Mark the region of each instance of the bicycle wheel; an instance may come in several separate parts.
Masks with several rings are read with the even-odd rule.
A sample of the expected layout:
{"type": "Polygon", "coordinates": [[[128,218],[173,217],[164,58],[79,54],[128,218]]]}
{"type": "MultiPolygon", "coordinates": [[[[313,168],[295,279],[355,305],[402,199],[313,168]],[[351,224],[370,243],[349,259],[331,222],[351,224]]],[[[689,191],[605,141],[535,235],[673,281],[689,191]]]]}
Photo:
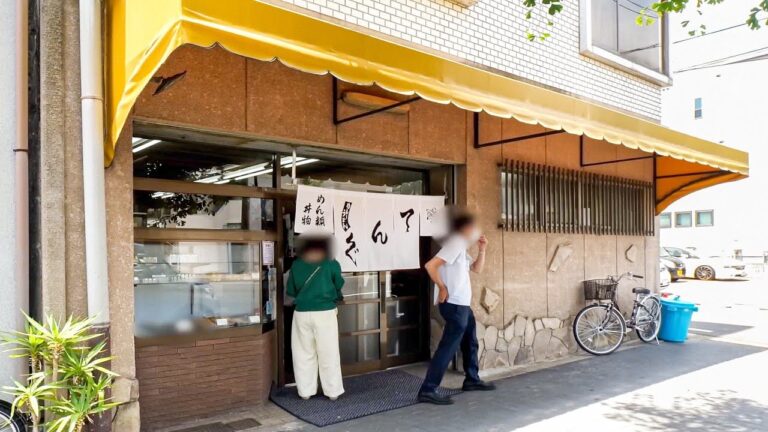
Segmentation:
{"type": "Polygon", "coordinates": [[[655,297],[647,297],[639,303],[636,319],[636,332],[638,336],[642,341],[647,343],[655,340],[660,329],[661,323],[661,307],[660,300],[655,297]]]}
{"type": "Polygon", "coordinates": [[[573,329],[575,340],[582,349],[593,355],[606,355],[615,351],[621,344],[623,340],[626,328],[625,322],[623,318],[615,308],[610,308],[606,305],[595,305],[588,306],[580,311],[574,320],[573,329]]]}
{"type": "Polygon", "coordinates": [[[10,416],[10,406],[5,403],[4,401],[0,400],[0,432],[25,432],[26,428],[21,418],[16,414],[12,419],[10,416]]]}

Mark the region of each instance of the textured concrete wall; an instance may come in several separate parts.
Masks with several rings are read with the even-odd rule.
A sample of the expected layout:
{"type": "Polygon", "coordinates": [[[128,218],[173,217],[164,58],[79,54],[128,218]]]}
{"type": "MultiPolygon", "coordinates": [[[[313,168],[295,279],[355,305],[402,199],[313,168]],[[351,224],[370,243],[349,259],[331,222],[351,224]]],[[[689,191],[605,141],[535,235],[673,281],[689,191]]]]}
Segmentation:
{"type": "MultiPolygon", "coordinates": [[[[0,105],[0,148],[0,202],[4,203],[0,208],[0,244],[4,245],[4,251],[0,255],[0,331],[23,330],[23,317],[19,310],[28,310],[27,297],[28,293],[17,291],[17,280],[29,275],[17,275],[14,247],[16,240],[16,205],[14,192],[16,187],[15,170],[15,154],[13,150],[16,144],[16,127],[18,119],[15,103],[17,92],[27,90],[17,88],[16,83],[18,66],[15,61],[16,53],[16,33],[17,29],[15,24],[16,2],[11,2],[0,10],[0,38],[3,42],[0,46],[0,58],[5,59],[5,72],[0,75],[0,99],[6,102],[0,105]]],[[[12,379],[19,380],[26,369],[23,359],[9,359],[5,353],[0,353],[0,387],[12,384],[12,379]]],[[[1,394],[0,399],[5,400],[9,399],[9,395],[1,394]]]]}
{"type": "Polygon", "coordinates": [[[72,314],[79,316],[87,316],[87,302],[86,298],[82,171],[79,70],[79,16],[77,0],[41,0],[40,25],[41,124],[40,221],[32,221],[45,227],[41,232],[42,300],[43,311],[60,317],[72,314]]]}
{"type": "MultiPolygon", "coordinates": [[[[464,163],[466,156],[467,125],[471,124],[464,111],[452,106],[420,101],[409,104],[407,114],[383,113],[336,126],[332,122],[332,80],[330,76],[319,76],[296,71],[276,62],[269,63],[245,59],[218,48],[207,49],[184,45],[173,53],[156,75],[169,76],[186,71],[185,77],[166,91],[154,96],[155,84],[150,83],[137,100],[135,116],[226,132],[234,132],[298,143],[311,143],[345,149],[452,163],[464,163]]],[[[339,95],[346,91],[362,91],[398,99],[404,98],[372,87],[363,88],[339,82],[339,95]]],[[[339,118],[359,113],[365,110],[339,101],[339,118]]]]}

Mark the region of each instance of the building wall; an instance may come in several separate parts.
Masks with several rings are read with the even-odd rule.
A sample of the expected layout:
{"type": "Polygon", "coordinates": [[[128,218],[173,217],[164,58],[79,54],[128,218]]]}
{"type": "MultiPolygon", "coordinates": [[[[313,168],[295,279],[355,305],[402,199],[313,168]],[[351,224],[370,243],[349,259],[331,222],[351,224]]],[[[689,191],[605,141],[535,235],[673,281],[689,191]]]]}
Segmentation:
{"type": "Polygon", "coordinates": [[[546,26],[547,17],[535,13],[530,22],[524,19],[526,11],[521,1],[499,0],[480,0],[473,6],[466,8],[447,0],[273,0],[269,2],[282,6],[291,6],[300,11],[368,33],[393,39],[401,43],[451,56],[459,60],[523,78],[539,84],[658,120],[660,116],[660,91],[659,86],[581,55],[579,48],[579,5],[577,0],[564,0],[564,11],[554,19],[555,25],[551,28],[546,26]],[[553,36],[544,42],[526,40],[526,31],[530,28],[537,32],[549,32],[553,36]]]}
{"type": "MultiPolygon", "coordinates": [[[[664,246],[693,247],[705,254],[732,255],[736,249],[741,249],[745,256],[762,256],[768,249],[768,228],[764,221],[764,216],[768,211],[768,201],[762,198],[768,190],[768,137],[761,128],[765,118],[765,101],[768,97],[768,87],[751,85],[754,76],[768,76],[768,66],[767,62],[754,61],[681,73],[675,79],[675,86],[664,93],[664,123],[672,128],[749,152],[750,177],[736,182],[719,185],[691,194],[672,204],[665,212],[714,210],[714,226],[661,229],[661,238],[664,246]],[[694,118],[694,101],[697,97],[703,100],[703,116],[698,119],[694,118]]],[[[763,41],[768,42],[768,35],[764,35],[763,41]]]]}
{"type": "MultiPolygon", "coordinates": [[[[494,168],[506,158],[579,170],[579,153],[578,136],[561,134],[476,150],[468,146],[466,170],[467,205],[481,215],[484,230],[490,241],[484,274],[472,275],[473,309],[480,324],[478,333],[484,353],[481,363],[483,369],[522,365],[556,358],[576,350],[570,326],[573,317],[584,304],[581,281],[629,271],[647,278],[638,284],[654,289],[657,285],[657,255],[658,243],[656,237],[598,236],[593,235],[528,233],[503,231],[497,227],[500,199],[498,171],[494,168]],[[568,261],[555,272],[547,270],[558,246],[569,246],[574,250],[568,261]],[[496,296],[502,299],[495,308],[483,306],[484,298],[496,296]],[[626,252],[633,244],[638,251],[634,263],[628,259],[626,252]]],[[[481,119],[480,140],[486,142],[539,131],[535,127],[483,115],[481,119]]],[[[652,178],[652,163],[649,159],[615,165],[605,165],[586,168],[590,172],[648,181],[652,178]]],[[[637,151],[585,138],[585,160],[590,162],[626,158],[641,155],[637,151]]],[[[620,305],[625,310],[630,310],[632,282],[620,286],[620,305]]],[[[433,341],[439,336],[439,326],[433,324],[433,341]]]]}
{"type": "MultiPolygon", "coordinates": [[[[16,236],[16,213],[15,190],[17,183],[15,176],[15,154],[13,150],[16,144],[16,126],[19,119],[15,103],[17,92],[27,90],[17,88],[16,82],[19,65],[15,63],[16,53],[16,35],[17,29],[15,21],[17,2],[0,9],[0,37],[4,42],[0,47],[0,57],[7,60],[6,72],[0,75],[0,98],[6,102],[0,105],[0,130],[5,132],[0,135],[0,201],[6,204],[0,207],[0,243],[6,247],[4,253],[0,253],[0,331],[23,330],[23,317],[20,311],[28,309],[27,292],[19,292],[18,285],[19,279],[26,279],[29,275],[17,275],[15,250],[16,236]]],[[[4,352],[0,357],[0,387],[12,385],[12,380],[20,380],[25,370],[25,362],[21,359],[10,359],[4,352]]],[[[2,393],[0,399],[9,400],[10,396],[2,393]]]]}
{"type": "MultiPolygon", "coordinates": [[[[178,126],[266,138],[279,142],[300,143],[443,162],[460,166],[458,190],[459,202],[476,211],[490,242],[485,273],[473,276],[473,309],[481,325],[479,332],[486,352],[483,363],[485,369],[510,366],[519,355],[518,365],[554,358],[575,350],[569,329],[570,318],[584,305],[580,281],[629,271],[649,277],[640,285],[657,287],[657,237],[636,237],[504,232],[498,228],[500,190],[498,164],[507,158],[579,170],[579,139],[576,135],[562,134],[480,149],[473,148],[473,114],[453,107],[421,101],[409,105],[410,111],[406,116],[383,113],[337,126],[331,122],[332,110],[331,78],[297,72],[279,64],[247,60],[218,49],[183,47],[174,53],[157,74],[165,76],[187,71],[186,78],[167,91],[153,97],[151,84],[140,97],[135,109],[135,116],[145,122],[164,122],[178,126]],[[574,251],[569,260],[556,272],[547,271],[556,247],[568,244],[574,251]],[[626,252],[633,244],[637,252],[633,262],[629,260],[626,252]],[[495,296],[500,300],[492,308],[487,305],[495,296]]],[[[480,119],[480,141],[485,142],[544,131],[541,127],[483,115],[480,119]]],[[[653,176],[651,160],[640,160],[616,165],[604,165],[587,168],[590,172],[649,181],[653,176]]],[[[644,153],[585,137],[585,161],[592,162],[634,157],[644,153]]],[[[629,309],[631,282],[621,286],[621,298],[624,308],[629,309]]],[[[357,109],[339,102],[340,117],[357,113],[357,109]]],[[[437,318],[431,327],[438,333],[440,324],[437,318]]],[[[385,93],[373,88],[364,88],[368,92],[385,93]]]]}
{"type": "Polygon", "coordinates": [[[141,430],[154,430],[188,420],[207,416],[226,411],[259,404],[266,400],[271,389],[275,339],[275,331],[259,335],[222,337],[184,341],[180,343],[144,346],[137,348],[136,355],[137,376],[141,383],[141,430]]]}

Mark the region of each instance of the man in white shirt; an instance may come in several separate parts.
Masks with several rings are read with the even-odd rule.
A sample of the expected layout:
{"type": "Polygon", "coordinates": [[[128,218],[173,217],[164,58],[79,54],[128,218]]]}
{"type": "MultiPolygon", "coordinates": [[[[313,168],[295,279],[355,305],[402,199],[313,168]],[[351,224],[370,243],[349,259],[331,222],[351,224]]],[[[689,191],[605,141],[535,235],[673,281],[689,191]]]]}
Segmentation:
{"type": "Polygon", "coordinates": [[[437,255],[425,264],[425,268],[436,286],[435,295],[439,310],[445,322],[442,338],[434,354],[418,396],[419,401],[445,405],[454,403],[450,397],[438,394],[436,390],[457,350],[461,348],[463,355],[463,363],[466,376],[463,386],[463,391],[494,390],[495,386],[491,383],[486,383],[479,379],[478,350],[478,342],[476,336],[476,322],[470,306],[472,293],[469,272],[481,273],[484,265],[487,240],[478,230],[473,216],[466,214],[455,217],[453,223],[454,232],[444,243],[437,255]],[[478,244],[478,255],[475,260],[467,254],[467,249],[475,244],[478,244]]]}

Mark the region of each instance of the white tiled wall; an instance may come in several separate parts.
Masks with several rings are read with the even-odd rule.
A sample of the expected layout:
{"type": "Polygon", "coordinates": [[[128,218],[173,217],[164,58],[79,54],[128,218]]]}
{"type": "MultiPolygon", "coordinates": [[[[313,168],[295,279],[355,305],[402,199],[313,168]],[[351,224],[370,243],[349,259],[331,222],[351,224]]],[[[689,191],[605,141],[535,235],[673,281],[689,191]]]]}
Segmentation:
{"type": "Polygon", "coordinates": [[[658,86],[581,55],[579,51],[579,8],[577,0],[565,0],[563,12],[556,17],[554,28],[547,29],[544,16],[534,16],[532,20],[535,32],[549,31],[553,36],[544,42],[529,42],[524,35],[532,23],[524,19],[525,11],[521,0],[479,0],[473,7],[465,8],[445,0],[273,0],[274,3],[284,2],[339,20],[381,33],[546,85],[570,93],[658,120],[660,116],[660,90],[658,86]]]}

